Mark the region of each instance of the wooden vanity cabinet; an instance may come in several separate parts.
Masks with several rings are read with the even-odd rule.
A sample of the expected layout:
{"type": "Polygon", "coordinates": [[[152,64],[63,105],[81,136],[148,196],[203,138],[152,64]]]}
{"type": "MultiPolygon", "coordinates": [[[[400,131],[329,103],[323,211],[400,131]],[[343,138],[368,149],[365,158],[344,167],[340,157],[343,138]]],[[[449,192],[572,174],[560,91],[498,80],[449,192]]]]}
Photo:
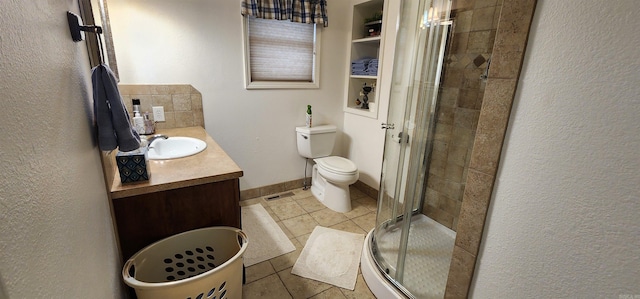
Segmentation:
{"type": "Polygon", "coordinates": [[[141,249],[157,241],[173,235],[194,229],[213,226],[229,226],[241,228],[241,212],[239,203],[240,195],[238,178],[168,190],[113,199],[113,206],[122,256],[124,262],[141,249]]]}

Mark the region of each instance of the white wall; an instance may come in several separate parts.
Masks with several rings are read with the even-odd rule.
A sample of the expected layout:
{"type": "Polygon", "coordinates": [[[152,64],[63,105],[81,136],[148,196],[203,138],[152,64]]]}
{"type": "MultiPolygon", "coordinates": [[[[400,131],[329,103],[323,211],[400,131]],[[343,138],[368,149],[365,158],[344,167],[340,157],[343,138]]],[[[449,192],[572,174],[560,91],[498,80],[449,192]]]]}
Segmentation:
{"type": "MultiPolygon", "coordinates": [[[[110,0],[108,4],[120,74],[121,83],[134,84],[190,83],[202,93],[206,129],[244,171],[244,176],[241,180],[241,189],[248,189],[302,178],[304,170],[304,159],[297,154],[295,127],[305,125],[306,104],[312,104],[314,124],[332,123],[342,131],[343,119],[342,104],[348,26],[346,18],[349,3],[345,1],[333,1],[328,4],[329,27],[322,29],[322,36],[320,89],[302,90],[245,90],[243,73],[242,22],[239,1],[220,1],[198,0],[186,1],[164,0],[110,0]]],[[[338,138],[335,153],[342,154],[342,138],[338,138]]]]}
{"type": "Polygon", "coordinates": [[[640,1],[624,0],[603,2],[588,0],[540,1],[537,6],[521,78],[488,218],[472,288],[473,298],[630,298],[624,295],[640,296],[640,147],[640,36],[637,31],[640,26],[640,1]]]}
{"type": "Polygon", "coordinates": [[[90,68],[85,44],[71,41],[66,15],[67,10],[78,11],[77,0],[60,1],[3,1],[0,11],[0,92],[0,162],[3,170],[0,174],[0,298],[116,298],[121,296],[120,270],[111,219],[98,151],[92,136],[90,93],[90,68]]]}

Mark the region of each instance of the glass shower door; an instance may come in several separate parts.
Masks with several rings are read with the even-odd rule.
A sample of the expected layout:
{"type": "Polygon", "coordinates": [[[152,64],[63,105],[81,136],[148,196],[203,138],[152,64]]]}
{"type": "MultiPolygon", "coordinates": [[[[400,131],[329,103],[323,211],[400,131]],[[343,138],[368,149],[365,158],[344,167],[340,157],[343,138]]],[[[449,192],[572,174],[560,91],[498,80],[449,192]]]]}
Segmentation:
{"type": "Polygon", "coordinates": [[[425,179],[431,150],[431,137],[434,126],[434,117],[447,32],[451,0],[422,0],[420,1],[402,1],[401,15],[397,38],[389,109],[387,122],[381,126],[386,130],[385,144],[376,223],[373,240],[372,250],[377,264],[391,282],[404,292],[413,297],[414,290],[404,283],[404,273],[408,242],[412,215],[422,206],[425,179]]]}

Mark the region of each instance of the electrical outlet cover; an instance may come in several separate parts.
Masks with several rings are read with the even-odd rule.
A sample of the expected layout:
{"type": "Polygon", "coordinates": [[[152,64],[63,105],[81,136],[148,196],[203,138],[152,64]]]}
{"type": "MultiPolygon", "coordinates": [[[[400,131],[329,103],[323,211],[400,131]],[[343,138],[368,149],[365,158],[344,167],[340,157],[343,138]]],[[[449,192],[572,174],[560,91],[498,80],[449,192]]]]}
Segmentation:
{"type": "Polygon", "coordinates": [[[165,121],[164,108],[163,106],[154,106],[153,108],[152,106],[154,121],[159,122],[163,122],[165,121]]]}

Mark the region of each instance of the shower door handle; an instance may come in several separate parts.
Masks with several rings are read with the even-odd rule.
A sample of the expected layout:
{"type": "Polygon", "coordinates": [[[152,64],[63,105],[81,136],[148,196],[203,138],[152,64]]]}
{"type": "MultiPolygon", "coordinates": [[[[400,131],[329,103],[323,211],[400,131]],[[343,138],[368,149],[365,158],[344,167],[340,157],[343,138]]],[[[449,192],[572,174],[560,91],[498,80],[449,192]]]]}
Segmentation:
{"type": "Polygon", "coordinates": [[[388,123],[390,124],[384,123],[381,124],[381,129],[390,130],[388,129],[393,129],[395,128],[393,123],[388,123]]]}
{"type": "Polygon", "coordinates": [[[409,143],[409,137],[408,133],[405,137],[404,132],[400,132],[399,134],[398,132],[398,143],[402,143],[404,141],[405,143],[409,143]]]}

